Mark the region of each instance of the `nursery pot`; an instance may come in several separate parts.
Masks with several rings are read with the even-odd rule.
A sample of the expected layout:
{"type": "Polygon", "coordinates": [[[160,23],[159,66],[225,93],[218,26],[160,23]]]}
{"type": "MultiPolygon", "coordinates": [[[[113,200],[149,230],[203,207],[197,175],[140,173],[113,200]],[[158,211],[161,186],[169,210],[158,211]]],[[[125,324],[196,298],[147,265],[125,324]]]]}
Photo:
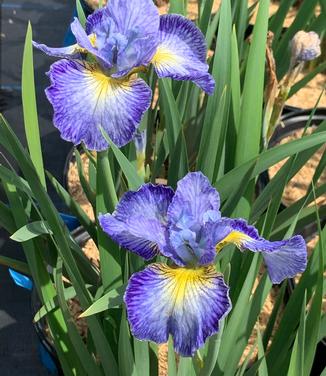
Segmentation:
{"type": "MultiPolygon", "coordinates": [[[[283,112],[282,119],[281,117],[282,124],[278,125],[275,130],[274,133],[269,142],[269,148],[276,146],[282,139],[291,135],[295,131],[302,129],[304,129],[309,120],[313,109],[301,110],[295,107],[288,106],[283,112]]],[[[311,126],[317,126],[325,120],[326,120],[326,108],[318,108],[311,119],[311,126]]],[[[270,179],[268,171],[264,171],[259,177],[257,184],[257,188],[258,192],[262,192],[266,185],[269,183],[270,179]]],[[[283,201],[281,204],[280,211],[286,208],[286,205],[283,201]]],[[[311,231],[306,232],[302,235],[311,235],[311,231]]]]}
{"type": "MultiPolygon", "coordinates": [[[[40,358],[43,365],[49,373],[51,375],[60,376],[64,376],[60,363],[55,350],[54,346],[50,340],[49,336],[46,332],[47,325],[45,320],[47,319],[43,318],[36,322],[33,323],[37,336],[39,340],[39,344],[38,349],[40,358]]],[[[32,313],[34,317],[35,315],[42,306],[42,304],[38,296],[36,289],[34,288],[31,295],[31,301],[32,313]]]]}
{"type": "MultiPolygon", "coordinates": [[[[303,110],[298,110],[295,108],[293,108],[288,112],[283,113],[281,120],[282,120],[282,124],[278,125],[269,143],[269,147],[274,147],[284,138],[291,135],[293,132],[304,128],[310,118],[311,113],[313,109],[303,110]]],[[[321,108],[316,110],[315,114],[311,117],[311,126],[317,126],[326,119],[326,108],[321,108]]],[[[270,179],[268,171],[264,171],[260,176],[257,183],[257,191],[261,193],[268,183],[269,183],[270,179]]],[[[312,224],[305,227],[302,232],[302,236],[308,241],[317,231],[317,225],[312,224]]],[[[283,210],[287,207],[286,203],[282,202],[279,209],[279,212],[283,210]]],[[[326,218],[321,218],[322,224],[325,222],[326,218]]]]}
{"type": "MultiPolygon", "coordinates": [[[[43,365],[49,373],[50,375],[59,376],[65,376],[62,369],[54,346],[47,331],[47,325],[46,318],[44,317],[38,321],[33,323],[35,330],[39,340],[39,345],[38,349],[40,358],[43,365]]],[[[86,231],[82,227],[78,227],[71,232],[72,236],[79,245],[83,246],[90,237],[86,231]]],[[[35,286],[32,291],[31,298],[32,315],[34,316],[39,310],[42,306],[41,300],[39,298],[35,286]]]]}
{"type": "MultiPolygon", "coordinates": [[[[310,118],[313,109],[305,110],[299,110],[296,108],[288,108],[286,112],[283,112],[282,119],[281,118],[283,124],[277,127],[269,143],[269,147],[272,147],[279,143],[282,139],[292,134],[293,132],[304,128],[310,118]]],[[[311,375],[320,375],[326,366],[326,360],[325,356],[326,350],[326,337],[318,344],[311,375]]],[[[317,126],[326,119],[326,108],[318,108],[312,117],[311,122],[311,126],[317,126]]],[[[302,234],[305,240],[309,240],[317,231],[317,224],[311,224],[303,229],[302,234]]],[[[259,178],[258,185],[258,191],[262,191],[264,187],[270,182],[268,171],[264,171],[259,178]]],[[[284,299],[288,300],[295,287],[295,282],[292,278],[288,284],[287,295],[284,299]]],[[[279,210],[280,211],[284,210],[287,206],[283,201],[279,210]]],[[[325,224],[326,218],[321,218],[322,224],[325,224]]]]}

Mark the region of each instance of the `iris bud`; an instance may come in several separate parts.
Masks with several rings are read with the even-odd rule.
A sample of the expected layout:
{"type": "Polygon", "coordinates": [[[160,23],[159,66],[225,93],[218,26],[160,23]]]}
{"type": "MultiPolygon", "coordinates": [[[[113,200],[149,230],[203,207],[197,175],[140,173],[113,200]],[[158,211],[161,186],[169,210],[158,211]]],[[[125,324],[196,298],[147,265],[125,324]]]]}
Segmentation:
{"type": "Polygon", "coordinates": [[[291,42],[292,54],[292,59],[297,63],[301,62],[314,60],[316,58],[321,55],[320,40],[318,34],[312,31],[308,32],[302,31],[298,31],[294,36],[291,42]]]}

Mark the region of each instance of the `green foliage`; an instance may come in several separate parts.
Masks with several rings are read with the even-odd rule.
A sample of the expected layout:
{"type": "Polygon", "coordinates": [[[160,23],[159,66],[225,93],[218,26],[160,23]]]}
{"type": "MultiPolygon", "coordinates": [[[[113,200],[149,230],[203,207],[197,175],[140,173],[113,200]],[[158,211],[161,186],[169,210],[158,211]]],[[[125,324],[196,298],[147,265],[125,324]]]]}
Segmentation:
{"type": "MultiPolygon", "coordinates": [[[[325,33],[325,26],[321,21],[324,13],[317,17],[313,13],[318,0],[304,0],[293,23],[286,31],[282,31],[283,22],[294,0],[284,0],[273,18],[268,18],[269,0],[262,0],[250,9],[246,0],[224,0],[216,15],[211,15],[213,0],[201,0],[198,5],[199,15],[198,24],[206,38],[209,49],[215,53],[209,58],[210,71],[217,83],[213,96],[204,95],[192,82],[179,82],[157,78],[151,69],[144,77],[153,90],[158,87],[159,99],[142,120],[141,129],[147,129],[146,159],[144,163],[145,177],[138,175],[134,148],[131,144],[119,149],[102,130],[110,145],[110,150],[98,153],[96,157],[86,150],[85,157],[89,159],[89,179],[82,167],[81,149],[76,152],[77,167],[83,191],[91,204],[96,218],[101,213],[112,213],[121,195],[128,190],[137,190],[146,180],[155,183],[157,178],[165,179],[173,188],[188,171],[202,170],[220,193],[223,216],[243,216],[258,227],[267,238],[285,238],[313,224],[318,224],[319,241],[309,259],[308,266],[285,303],[287,281],[276,290],[262,266],[261,255],[241,254],[232,248],[218,254],[216,266],[229,283],[233,309],[220,323],[220,329],[193,358],[175,358],[171,337],[168,344],[168,362],[169,376],[194,375],[204,376],[215,375],[310,375],[317,344],[326,334],[325,314],[321,315],[322,298],[325,293],[325,256],[326,228],[321,228],[326,212],[326,206],[312,207],[314,199],[326,194],[326,183],[315,186],[326,166],[326,152],[322,156],[307,193],[279,213],[284,187],[326,140],[326,121],[322,122],[316,130],[294,141],[266,149],[262,141],[262,127],[264,112],[264,92],[268,83],[265,66],[267,29],[274,32],[273,50],[279,80],[285,75],[289,67],[289,41],[300,28],[325,33]],[[255,186],[261,173],[286,157],[287,162],[262,190],[255,192],[255,186]],[[265,329],[259,326],[259,316],[271,288],[277,297],[265,329]],[[250,15],[257,6],[258,12],[251,38],[244,38],[250,15]],[[246,357],[242,356],[254,330],[255,340],[246,357]]],[[[135,339],[130,332],[123,301],[124,294],[130,275],[144,267],[145,262],[121,249],[101,230],[97,219],[92,221],[68,192],[51,174],[44,172],[35,97],[31,40],[32,32],[29,24],[26,35],[22,76],[24,119],[28,150],[23,147],[4,118],[0,117],[0,144],[17,163],[21,172],[21,177],[5,163],[0,163],[0,184],[7,200],[0,202],[0,224],[14,240],[21,242],[27,263],[0,255],[0,264],[32,276],[42,305],[33,320],[37,321],[46,318],[57,354],[65,375],[151,376],[157,373],[157,346],[135,339]],[[46,190],[45,175],[71,213],[75,215],[98,247],[100,255],[100,270],[90,263],[63,223],[46,190]],[[86,342],[77,329],[67,303],[73,298],[78,300],[89,328],[86,342]]],[[[289,90],[291,96],[326,68],[325,63],[320,62],[289,90]]],[[[170,12],[186,15],[187,0],[170,0],[170,12]]],[[[77,0],[77,12],[82,25],[86,20],[81,5],[77,0]]],[[[320,1],[323,13],[326,4],[320,1]]]]}

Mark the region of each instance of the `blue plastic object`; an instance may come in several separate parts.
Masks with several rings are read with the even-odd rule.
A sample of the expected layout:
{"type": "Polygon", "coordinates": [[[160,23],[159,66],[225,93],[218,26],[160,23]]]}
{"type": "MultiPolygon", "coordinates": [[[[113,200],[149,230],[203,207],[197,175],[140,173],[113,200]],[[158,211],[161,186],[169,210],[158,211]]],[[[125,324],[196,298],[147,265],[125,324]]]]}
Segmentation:
{"type": "MultiPolygon", "coordinates": [[[[15,284],[20,287],[24,288],[30,291],[31,291],[33,287],[33,283],[32,279],[14,270],[9,268],[9,272],[15,284]]],[[[62,219],[70,231],[72,231],[78,227],[80,226],[80,224],[77,218],[68,214],[60,213],[60,215],[62,219]]]]}
{"type": "Polygon", "coordinates": [[[50,374],[55,376],[59,374],[58,371],[57,367],[52,357],[46,349],[42,343],[39,343],[38,349],[40,358],[43,365],[47,370],[50,374]]]}
{"type": "Polygon", "coordinates": [[[70,231],[72,231],[76,229],[76,228],[80,226],[80,223],[76,217],[67,214],[61,213],[60,212],[60,216],[70,231]]]}
{"type": "Polygon", "coordinates": [[[9,272],[15,284],[20,287],[24,288],[31,291],[33,287],[33,281],[28,277],[20,273],[9,268],[9,272]]]}

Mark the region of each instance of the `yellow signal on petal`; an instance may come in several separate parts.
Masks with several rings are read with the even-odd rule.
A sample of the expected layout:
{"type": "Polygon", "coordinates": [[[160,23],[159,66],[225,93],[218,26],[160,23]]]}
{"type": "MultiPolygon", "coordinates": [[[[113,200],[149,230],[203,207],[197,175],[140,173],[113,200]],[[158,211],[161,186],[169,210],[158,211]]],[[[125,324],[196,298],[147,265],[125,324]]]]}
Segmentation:
{"type": "Polygon", "coordinates": [[[157,67],[161,65],[167,65],[172,66],[178,64],[182,61],[182,59],[169,50],[163,47],[158,47],[156,52],[152,60],[152,64],[157,67]]]}
{"type": "Polygon", "coordinates": [[[118,79],[110,77],[103,72],[99,67],[95,68],[88,66],[89,70],[88,71],[91,79],[89,83],[94,85],[94,93],[95,97],[99,99],[103,96],[105,97],[109,94],[115,94],[116,91],[123,90],[125,91],[130,90],[131,86],[130,85],[133,80],[131,77],[118,79]]]}
{"type": "Polygon", "coordinates": [[[181,267],[176,268],[172,268],[164,264],[158,264],[160,270],[163,275],[167,278],[171,280],[171,283],[169,284],[167,293],[171,296],[176,305],[183,304],[184,300],[187,299],[187,294],[194,295],[198,291],[204,288],[210,286],[211,282],[210,279],[216,276],[216,272],[215,267],[211,265],[206,267],[202,267],[194,269],[181,267]]]}
{"type": "Polygon", "coordinates": [[[95,47],[96,47],[96,35],[97,34],[93,33],[89,35],[88,36],[89,40],[92,46],[95,47]]]}
{"type": "Polygon", "coordinates": [[[216,250],[216,252],[219,252],[222,248],[228,244],[235,244],[240,249],[243,243],[243,242],[251,240],[251,238],[247,235],[241,232],[237,231],[232,231],[223,239],[215,246],[216,250]]]}

